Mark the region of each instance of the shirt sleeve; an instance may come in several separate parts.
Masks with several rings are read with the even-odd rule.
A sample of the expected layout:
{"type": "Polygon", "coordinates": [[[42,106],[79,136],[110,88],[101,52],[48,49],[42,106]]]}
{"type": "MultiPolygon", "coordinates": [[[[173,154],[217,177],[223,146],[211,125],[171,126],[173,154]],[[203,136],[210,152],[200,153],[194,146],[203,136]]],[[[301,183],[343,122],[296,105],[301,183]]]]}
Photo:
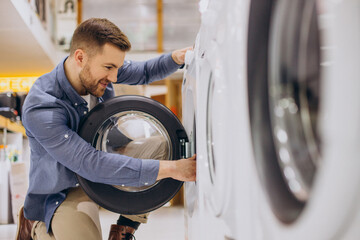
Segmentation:
{"type": "Polygon", "coordinates": [[[148,84],[154,81],[163,79],[167,76],[176,71],[180,66],[172,58],[170,53],[168,53],[156,58],[146,61],[142,62],[132,61],[125,61],[122,67],[119,69],[117,77],[118,80],[117,83],[133,85],[139,85],[148,84]]]}
{"type": "Polygon", "coordinates": [[[108,153],[97,150],[84,140],[74,131],[68,127],[69,117],[67,110],[63,107],[53,103],[53,106],[39,107],[33,107],[24,112],[23,119],[23,123],[26,129],[28,136],[35,138],[53,159],[79,175],[91,181],[115,185],[137,186],[138,187],[147,184],[153,184],[156,180],[159,169],[159,160],[145,160],[128,157],[124,155],[108,153]]]}

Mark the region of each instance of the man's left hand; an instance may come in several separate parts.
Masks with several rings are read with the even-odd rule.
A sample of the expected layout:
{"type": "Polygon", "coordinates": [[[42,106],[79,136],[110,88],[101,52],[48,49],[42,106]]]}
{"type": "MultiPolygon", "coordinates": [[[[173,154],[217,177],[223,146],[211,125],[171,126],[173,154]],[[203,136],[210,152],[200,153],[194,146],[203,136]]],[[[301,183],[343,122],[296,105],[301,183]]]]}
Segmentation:
{"type": "Polygon", "coordinates": [[[191,50],[192,50],[192,47],[188,47],[186,48],[185,48],[173,51],[171,57],[172,55],[172,59],[179,65],[180,65],[184,64],[185,61],[185,57],[186,51],[191,50]]]}

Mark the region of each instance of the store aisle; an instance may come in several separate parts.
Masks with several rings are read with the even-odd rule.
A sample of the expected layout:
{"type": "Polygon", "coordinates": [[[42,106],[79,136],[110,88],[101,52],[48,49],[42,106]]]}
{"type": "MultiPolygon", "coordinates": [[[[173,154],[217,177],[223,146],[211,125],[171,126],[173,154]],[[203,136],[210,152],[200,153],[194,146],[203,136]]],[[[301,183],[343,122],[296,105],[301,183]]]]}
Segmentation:
{"type": "MultiPolygon", "coordinates": [[[[163,207],[153,212],[150,216],[148,223],[141,225],[135,235],[138,240],[170,240],[184,240],[184,209],[181,207],[163,207]]],[[[103,230],[103,239],[106,240],[108,236],[109,231],[111,223],[115,223],[119,215],[105,210],[101,210],[100,213],[102,232],[103,230]]],[[[0,225],[0,240],[13,240],[15,237],[16,229],[16,225],[12,224],[13,225],[0,225]]]]}

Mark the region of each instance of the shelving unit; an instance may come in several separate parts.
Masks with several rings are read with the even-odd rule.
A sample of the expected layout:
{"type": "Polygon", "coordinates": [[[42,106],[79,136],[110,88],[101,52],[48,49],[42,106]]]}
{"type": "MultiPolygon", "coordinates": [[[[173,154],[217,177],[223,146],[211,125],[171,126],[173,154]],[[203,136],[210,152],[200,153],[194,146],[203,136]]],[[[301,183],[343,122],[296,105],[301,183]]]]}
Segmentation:
{"type": "Polygon", "coordinates": [[[0,116],[0,129],[7,129],[9,131],[22,133],[23,136],[26,136],[25,129],[21,124],[14,122],[13,122],[9,119],[2,116],[0,116]]]}

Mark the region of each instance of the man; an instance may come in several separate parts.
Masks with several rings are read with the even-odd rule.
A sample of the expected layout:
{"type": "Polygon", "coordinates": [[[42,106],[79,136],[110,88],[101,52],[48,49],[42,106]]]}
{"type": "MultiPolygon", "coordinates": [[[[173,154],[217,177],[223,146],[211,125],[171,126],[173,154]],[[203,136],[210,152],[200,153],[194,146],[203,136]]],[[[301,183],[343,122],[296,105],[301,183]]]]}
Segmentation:
{"type": "MultiPolygon", "coordinates": [[[[23,107],[23,121],[29,141],[31,150],[30,183],[24,206],[24,211],[20,211],[17,239],[25,239],[44,240],[48,239],[67,240],[73,239],[80,240],[102,239],[99,219],[98,206],[87,197],[78,184],[75,173],[91,181],[115,185],[142,186],[146,184],[152,184],[157,180],[170,177],[182,181],[195,181],[196,165],[195,157],[176,161],[143,160],[118,154],[114,154],[98,151],[78,136],[77,132],[81,119],[85,117],[89,110],[86,101],[80,96],[90,94],[100,101],[104,101],[114,95],[111,83],[140,84],[147,84],[153,81],[161,79],[178,69],[184,62],[184,56],[187,49],[178,50],[173,52],[145,62],[124,62],[125,54],[131,46],[127,38],[114,24],[107,20],[92,18],[79,25],[75,31],[71,42],[70,55],[51,72],[42,76],[35,82],[28,95],[23,107]]],[[[139,217],[121,216],[116,227],[111,229],[110,239],[131,239],[138,222],[147,222],[139,217]]]]}

